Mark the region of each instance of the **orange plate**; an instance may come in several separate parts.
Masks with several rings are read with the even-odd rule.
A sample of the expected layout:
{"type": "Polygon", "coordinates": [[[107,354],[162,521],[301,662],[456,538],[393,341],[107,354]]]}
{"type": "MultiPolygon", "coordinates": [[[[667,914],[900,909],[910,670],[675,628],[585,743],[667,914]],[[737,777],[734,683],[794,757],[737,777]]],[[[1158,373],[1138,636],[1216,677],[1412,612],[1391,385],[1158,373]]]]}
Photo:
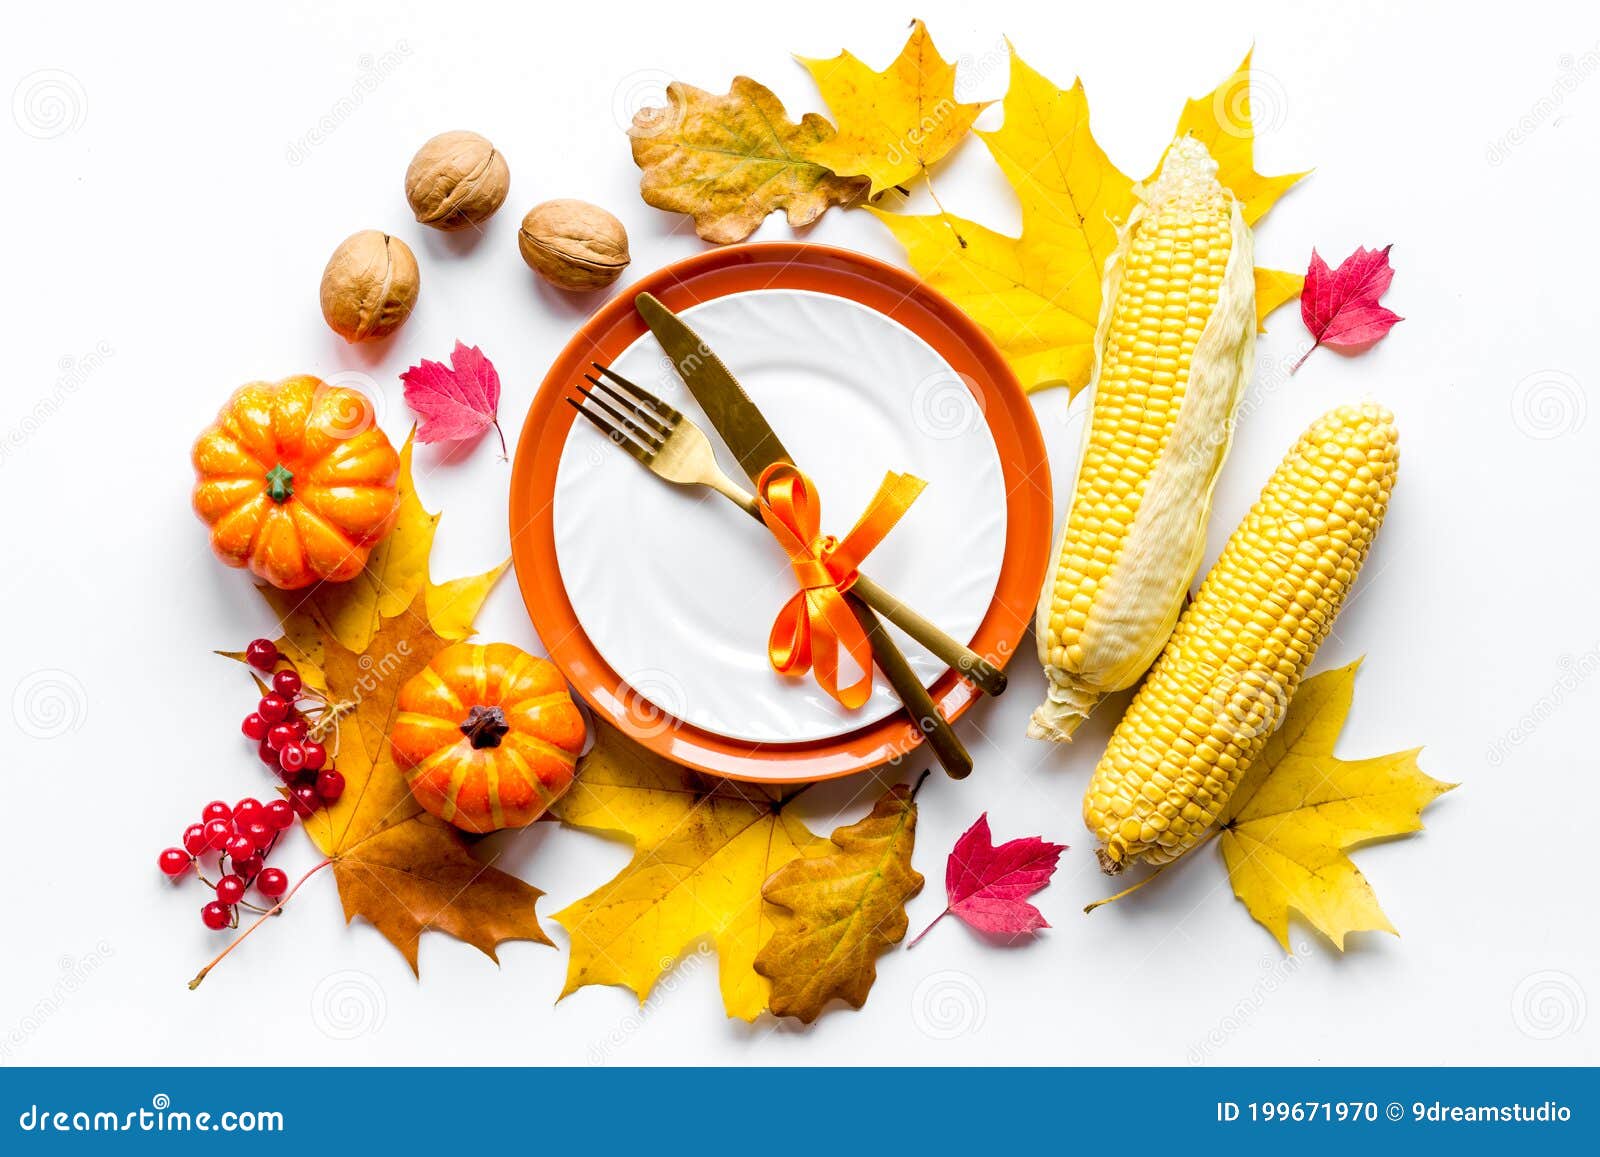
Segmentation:
{"type": "MultiPolygon", "coordinates": [[[[774,288],[809,290],[844,297],[886,314],[920,336],[969,382],[998,448],[1008,499],[1006,553],[992,602],[970,646],[1003,666],[1029,627],[1047,566],[1052,529],[1051,490],[1045,446],[1030,404],[999,351],[962,311],[906,272],[857,253],[816,245],[783,242],[727,246],[667,266],[613,299],[584,325],[556,359],[529,409],[515,457],[510,504],[512,556],[519,585],[534,626],[553,660],[595,713],[648,747],[677,762],[714,774],[755,782],[788,783],[830,779],[866,770],[911,751],[923,736],[903,714],[840,736],[797,744],[761,744],[729,738],[682,723],[632,690],[596,651],[575,615],[558,572],[551,503],[560,456],[576,412],[562,402],[594,360],[608,365],[647,330],[632,304],[636,294],[648,290],[676,312],[727,294],[774,288]]],[[[951,721],[959,717],[981,693],[948,670],[931,688],[934,700],[951,721]]]]}

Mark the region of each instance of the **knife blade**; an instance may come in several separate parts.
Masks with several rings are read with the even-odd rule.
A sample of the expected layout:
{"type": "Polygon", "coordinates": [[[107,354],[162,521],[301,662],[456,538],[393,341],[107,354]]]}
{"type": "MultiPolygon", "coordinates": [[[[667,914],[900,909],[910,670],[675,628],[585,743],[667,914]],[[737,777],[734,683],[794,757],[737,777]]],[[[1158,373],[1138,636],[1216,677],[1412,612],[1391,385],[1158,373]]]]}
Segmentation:
{"type": "MultiPolygon", "coordinates": [[[[635,300],[636,308],[752,484],[768,466],[776,462],[793,463],[793,459],[731,372],[700,337],[650,293],[640,293],[635,300]]],[[[873,611],[852,592],[846,598],[867,634],[875,660],[946,771],[953,778],[964,778],[972,769],[972,759],[873,611]]]]}
{"type": "MultiPolygon", "coordinates": [[[[696,332],[649,293],[637,295],[635,306],[738,461],[752,483],[773,461],[793,464],[793,459],[735,377],[696,332]]],[[[858,576],[855,591],[862,599],[951,668],[991,697],[1003,693],[1008,682],[1003,670],[942,630],[864,574],[858,576]]]]}

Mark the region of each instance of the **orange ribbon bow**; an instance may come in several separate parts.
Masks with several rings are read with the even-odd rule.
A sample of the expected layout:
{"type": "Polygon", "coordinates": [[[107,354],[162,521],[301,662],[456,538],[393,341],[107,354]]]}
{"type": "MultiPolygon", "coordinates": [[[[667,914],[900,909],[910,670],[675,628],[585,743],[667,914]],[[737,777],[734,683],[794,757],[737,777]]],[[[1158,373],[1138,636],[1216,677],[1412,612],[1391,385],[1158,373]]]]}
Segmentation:
{"type": "Polygon", "coordinates": [[[847,709],[860,708],[870,696],[873,666],[868,636],[843,596],[857,580],[859,562],[883,540],[927,484],[914,476],[888,472],[866,511],[842,541],[820,532],[820,503],[807,476],[789,463],[768,465],[756,483],[761,516],[787,554],[801,588],[780,610],[769,637],[769,659],[778,673],[800,675],[813,670],[820,687],[847,709]],[[860,674],[855,682],[843,688],[839,686],[841,652],[850,656],[860,674]]]}

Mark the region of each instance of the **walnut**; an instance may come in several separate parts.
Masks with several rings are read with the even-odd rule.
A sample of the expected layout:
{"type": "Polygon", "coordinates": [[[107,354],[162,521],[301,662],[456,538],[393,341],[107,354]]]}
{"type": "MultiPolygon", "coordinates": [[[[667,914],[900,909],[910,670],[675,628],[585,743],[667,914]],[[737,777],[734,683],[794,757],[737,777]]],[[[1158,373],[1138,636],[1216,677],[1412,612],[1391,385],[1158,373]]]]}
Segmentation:
{"type": "Polygon", "coordinates": [[[320,288],[321,307],[326,321],[333,330],[352,343],[385,337],[399,328],[409,316],[419,293],[420,273],[412,250],[401,240],[376,230],[366,230],[348,237],[333,253],[324,271],[320,288]]]}
{"type": "Polygon", "coordinates": [[[519,234],[519,248],[526,263],[554,285],[568,291],[593,291],[609,285],[617,279],[630,261],[627,235],[624,226],[615,216],[595,205],[572,199],[557,199],[537,205],[524,217],[519,234]]]}
{"type": "Polygon", "coordinates": [[[450,131],[431,138],[417,151],[408,168],[405,180],[406,195],[417,221],[447,232],[478,225],[494,214],[505,200],[509,189],[509,169],[503,157],[487,138],[470,131],[450,131]]]}

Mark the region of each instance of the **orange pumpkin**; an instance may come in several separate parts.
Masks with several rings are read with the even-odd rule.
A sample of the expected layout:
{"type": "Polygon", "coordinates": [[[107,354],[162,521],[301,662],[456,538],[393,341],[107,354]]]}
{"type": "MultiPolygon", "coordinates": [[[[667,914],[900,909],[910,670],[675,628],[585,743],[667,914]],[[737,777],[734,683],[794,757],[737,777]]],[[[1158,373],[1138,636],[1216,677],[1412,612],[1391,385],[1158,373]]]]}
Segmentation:
{"type": "Polygon", "coordinates": [[[533,823],[570,784],[585,737],[585,725],[556,666],[508,644],[456,643],[442,650],[400,689],[390,740],[395,760],[405,771],[413,796],[425,810],[463,830],[479,834],[533,823]]]}
{"type": "Polygon", "coordinates": [[[211,528],[211,548],[229,566],[248,567],[258,576],[280,589],[300,589],[320,580],[345,581],[362,571],[371,549],[392,529],[398,513],[398,456],[385,434],[376,426],[370,401],[358,391],[330,386],[311,376],[298,376],[276,383],[256,382],[238,389],[193,446],[192,458],[197,477],[192,499],[194,510],[211,528]]]}

